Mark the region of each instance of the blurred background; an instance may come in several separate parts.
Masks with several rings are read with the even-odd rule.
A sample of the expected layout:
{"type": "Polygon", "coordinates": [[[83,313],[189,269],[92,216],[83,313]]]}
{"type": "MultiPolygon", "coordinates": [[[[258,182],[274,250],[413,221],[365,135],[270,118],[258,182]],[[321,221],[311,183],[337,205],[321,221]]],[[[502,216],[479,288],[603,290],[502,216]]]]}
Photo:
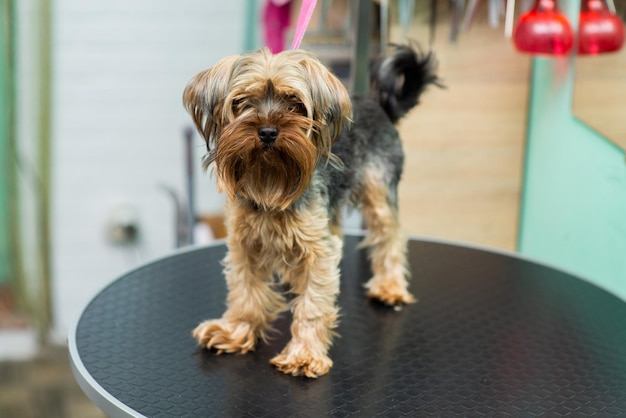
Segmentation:
{"type": "MultiPolygon", "coordinates": [[[[216,192],[213,178],[199,169],[204,147],[182,105],[181,94],[190,77],[226,56],[270,44],[274,48],[289,48],[300,1],[269,7],[267,1],[155,0],[0,0],[0,391],[0,417],[102,417],[76,385],[70,371],[65,341],[82,309],[99,290],[126,271],[190,244],[204,244],[223,237],[223,196],[216,192]]],[[[445,89],[430,87],[420,103],[399,125],[407,156],[400,196],[400,220],[408,233],[516,252],[581,275],[625,299],[626,295],[626,121],[626,60],[624,52],[593,56],[536,57],[516,51],[511,38],[512,18],[529,9],[534,1],[488,0],[378,1],[320,0],[301,47],[315,52],[356,92],[363,91],[368,58],[380,52],[388,42],[417,41],[423,50],[435,52],[445,89]]],[[[576,28],[582,0],[561,0],[560,7],[576,28]]],[[[358,213],[346,219],[347,227],[359,227],[358,213]]],[[[624,1],[615,3],[616,13],[623,17],[624,1]]]]}

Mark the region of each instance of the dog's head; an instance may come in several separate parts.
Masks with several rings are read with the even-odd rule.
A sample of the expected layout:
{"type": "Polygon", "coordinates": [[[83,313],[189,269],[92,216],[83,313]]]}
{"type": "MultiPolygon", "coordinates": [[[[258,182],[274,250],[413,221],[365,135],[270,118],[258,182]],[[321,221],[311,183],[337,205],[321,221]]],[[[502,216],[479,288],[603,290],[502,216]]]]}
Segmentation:
{"type": "Polygon", "coordinates": [[[316,166],[322,159],[332,159],[331,145],[339,135],[343,123],[350,120],[352,112],[351,102],[345,87],[311,54],[301,50],[291,50],[272,55],[266,48],[253,53],[224,58],[213,67],[198,74],[190,81],[184,92],[184,104],[206,142],[208,151],[204,161],[205,169],[213,162],[219,186],[232,199],[238,196],[251,200],[263,209],[285,209],[300,196],[310,183],[316,166]]]}

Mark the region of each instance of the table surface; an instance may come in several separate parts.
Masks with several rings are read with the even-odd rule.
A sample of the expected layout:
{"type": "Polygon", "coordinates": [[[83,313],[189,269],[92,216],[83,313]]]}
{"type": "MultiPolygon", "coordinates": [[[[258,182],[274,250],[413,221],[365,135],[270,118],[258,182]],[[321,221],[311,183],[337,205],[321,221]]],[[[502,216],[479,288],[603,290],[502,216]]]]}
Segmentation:
{"type": "Polygon", "coordinates": [[[177,416],[308,417],[462,415],[535,415],[616,416],[626,414],[626,303],[609,293],[561,271],[514,256],[439,242],[410,240],[409,259],[412,269],[411,290],[421,301],[398,312],[366,298],[362,284],[371,276],[366,256],[356,248],[360,237],[347,235],[342,266],[340,338],[336,339],[329,353],[335,364],[329,374],[318,379],[296,378],[277,372],[268,362],[289,339],[289,313],[278,319],[275,327],[282,332],[247,355],[219,355],[198,347],[189,332],[203,319],[222,316],[226,291],[220,262],[226,251],[223,244],[180,252],[131,271],[100,292],[85,309],[69,339],[71,363],[78,382],[90,398],[109,416],[177,416]]]}

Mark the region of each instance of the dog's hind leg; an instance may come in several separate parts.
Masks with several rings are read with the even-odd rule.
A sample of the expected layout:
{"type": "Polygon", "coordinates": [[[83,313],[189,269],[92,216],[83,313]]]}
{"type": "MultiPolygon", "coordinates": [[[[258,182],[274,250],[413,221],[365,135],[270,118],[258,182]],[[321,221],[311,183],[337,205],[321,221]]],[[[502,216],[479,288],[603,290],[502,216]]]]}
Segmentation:
{"type": "Polygon", "coordinates": [[[397,206],[397,183],[385,180],[385,171],[371,168],[365,172],[362,194],[362,213],[366,226],[369,231],[361,246],[366,247],[371,261],[373,276],[365,285],[368,290],[368,296],[379,300],[388,305],[408,304],[416,301],[408,290],[408,280],[409,272],[406,258],[407,246],[406,238],[400,229],[397,206]]]}

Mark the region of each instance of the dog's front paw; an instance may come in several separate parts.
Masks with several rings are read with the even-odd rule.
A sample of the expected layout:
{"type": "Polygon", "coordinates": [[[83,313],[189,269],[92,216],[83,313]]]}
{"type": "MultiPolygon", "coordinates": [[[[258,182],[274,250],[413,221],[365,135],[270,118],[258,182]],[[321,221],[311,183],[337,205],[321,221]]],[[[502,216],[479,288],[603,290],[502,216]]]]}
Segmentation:
{"type": "Polygon", "coordinates": [[[365,285],[368,290],[367,295],[372,298],[376,299],[390,306],[394,306],[404,304],[411,304],[416,302],[415,298],[406,288],[406,287],[397,280],[392,278],[382,278],[374,277],[365,285]]]}
{"type": "Polygon", "coordinates": [[[269,361],[281,372],[295,376],[305,376],[309,378],[316,378],[328,373],[333,364],[332,360],[325,354],[319,354],[315,355],[309,350],[304,347],[294,348],[289,343],[282,352],[269,361]]]}
{"type": "Polygon", "coordinates": [[[244,354],[254,349],[256,343],[257,337],[249,323],[245,322],[233,322],[222,319],[208,320],[203,322],[195,328],[192,334],[199,344],[207,348],[212,348],[217,350],[218,354],[225,352],[230,353],[237,353],[244,354]]]}

